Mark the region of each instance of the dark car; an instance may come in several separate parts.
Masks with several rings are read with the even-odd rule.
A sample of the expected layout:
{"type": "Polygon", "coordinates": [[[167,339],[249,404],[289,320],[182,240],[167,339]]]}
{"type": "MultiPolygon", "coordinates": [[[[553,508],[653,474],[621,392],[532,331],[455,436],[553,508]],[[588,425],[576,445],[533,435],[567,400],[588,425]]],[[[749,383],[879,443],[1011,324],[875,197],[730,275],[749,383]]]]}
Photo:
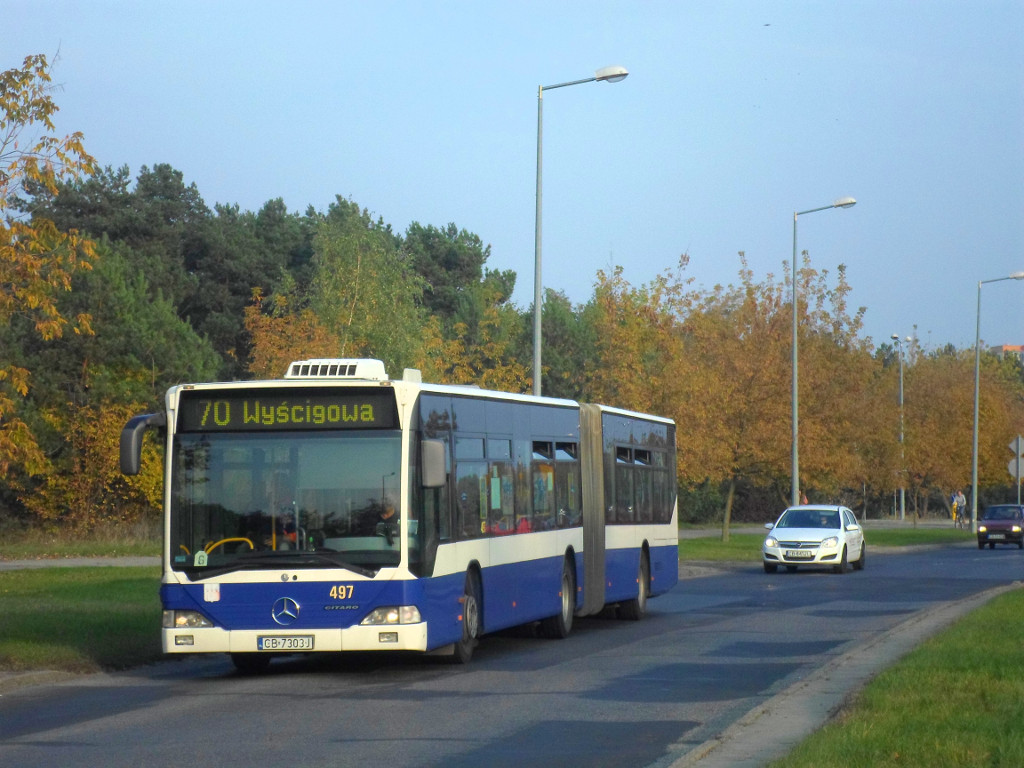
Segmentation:
{"type": "Polygon", "coordinates": [[[979,549],[983,549],[986,543],[991,549],[997,544],[1016,544],[1019,548],[1024,549],[1024,505],[1010,504],[990,505],[979,520],[977,532],[979,549]]]}

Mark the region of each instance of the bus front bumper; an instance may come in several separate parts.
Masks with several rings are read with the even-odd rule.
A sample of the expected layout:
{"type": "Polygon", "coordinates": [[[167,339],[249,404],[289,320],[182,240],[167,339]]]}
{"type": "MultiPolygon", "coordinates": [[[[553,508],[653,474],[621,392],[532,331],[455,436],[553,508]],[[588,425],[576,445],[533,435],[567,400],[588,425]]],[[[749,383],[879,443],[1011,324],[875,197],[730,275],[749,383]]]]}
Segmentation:
{"type": "Polygon", "coordinates": [[[357,626],[344,629],[320,629],[284,631],[280,629],[254,630],[229,630],[213,627],[162,630],[162,646],[165,654],[191,653],[287,653],[310,652],[373,651],[427,651],[427,623],[386,626],[357,626]]]}

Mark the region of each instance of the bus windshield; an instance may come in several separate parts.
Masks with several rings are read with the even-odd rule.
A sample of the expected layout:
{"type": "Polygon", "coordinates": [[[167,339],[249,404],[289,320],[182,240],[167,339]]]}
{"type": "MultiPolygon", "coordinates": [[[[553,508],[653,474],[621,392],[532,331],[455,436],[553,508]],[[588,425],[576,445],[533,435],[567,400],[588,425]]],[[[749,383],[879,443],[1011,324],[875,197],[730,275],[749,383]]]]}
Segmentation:
{"type": "Polygon", "coordinates": [[[170,518],[170,558],[172,567],[198,576],[246,568],[276,567],[286,562],[289,567],[347,567],[372,574],[381,568],[400,564],[399,482],[401,474],[401,437],[397,430],[345,430],[260,433],[228,432],[180,433],[174,437],[170,518]]]}

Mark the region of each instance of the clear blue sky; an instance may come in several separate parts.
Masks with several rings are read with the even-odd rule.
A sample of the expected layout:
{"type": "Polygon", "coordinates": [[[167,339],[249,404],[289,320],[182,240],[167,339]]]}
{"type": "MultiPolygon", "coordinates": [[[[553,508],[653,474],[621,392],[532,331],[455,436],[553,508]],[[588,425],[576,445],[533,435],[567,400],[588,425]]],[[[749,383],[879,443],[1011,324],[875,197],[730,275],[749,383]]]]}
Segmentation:
{"type": "MultiPolygon", "coordinates": [[[[525,309],[532,302],[538,87],[584,78],[605,65],[624,65],[631,73],[621,84],[590,83],[546,92],[544,100],[544,283],[579,303],[591,297],[596,270],[622,264],[626,279],[638,286],[690,254],[689,275],[706,287],[737,281],[739,251],[745,252],[757,279],[781,275],[792,254],[792,214],[853,195],[858,206],[800,217],[799,244],[820,270],[847,264],[853,307],[867,306],[865,333],[877,343],[915,332],[926,347],[974,345],[977,283],[1024,269],[1024,0],[681,1],[457,1],[275,2],[245,0],[155,2],[0,0],[0,70],[17,67],[27,54],[58,52],[59,131],[83,130],[87,149],[105,166],[171,164],[197,186],[207,204],[234,203],[251,211],[280,196],[292,211],[327,208],[337,194],[351,199],[403,232],[412,221],[441,226],[453,221],[493,246],[489,266],[518,272],[515,302],[525,309]]],[[[1024,343],[1024,280],[983,286],[981,337],[990,344],[1024,343]]]]}

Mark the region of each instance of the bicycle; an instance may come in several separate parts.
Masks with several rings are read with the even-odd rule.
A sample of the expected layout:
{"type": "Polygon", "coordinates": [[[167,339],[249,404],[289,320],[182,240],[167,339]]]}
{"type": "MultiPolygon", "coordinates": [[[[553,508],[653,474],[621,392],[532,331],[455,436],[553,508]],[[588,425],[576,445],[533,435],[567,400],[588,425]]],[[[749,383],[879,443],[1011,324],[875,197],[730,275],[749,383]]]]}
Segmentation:
{"type": "Polygon", "coordinates": [[[970,529],[971,525],[971,518],[970,511],[966,509],[962,510],[954,510],[954,526],[961,529],[970,529]]]}

